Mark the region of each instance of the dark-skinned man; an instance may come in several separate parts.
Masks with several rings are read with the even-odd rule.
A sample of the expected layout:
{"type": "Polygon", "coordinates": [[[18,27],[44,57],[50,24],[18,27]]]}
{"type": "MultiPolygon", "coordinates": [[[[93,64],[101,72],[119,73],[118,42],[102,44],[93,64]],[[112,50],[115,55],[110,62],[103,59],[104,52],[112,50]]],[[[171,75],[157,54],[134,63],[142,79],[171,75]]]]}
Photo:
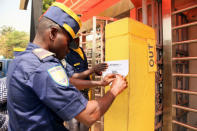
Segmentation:
{"type": "Polygon", "coordinates": [[[117,95],[121,93],[127,86],[126,79],[119,75],[115,75],[115,78],[112,83],[110,90],[100,99],[89,101],[73,86],[69,82],[67,75],[60,62],[66,55],[69,51],[68,44],[74,38],[81,26],[80,19],[68,8],[63,4],[55,2],[47,11],[39,22],[36,35],[32,43],[29,43],[25,51],[17,55],[10,65],[7,78],[8,96],[8,102],[9,124],[8,131],[68,131],[63,125],[63,121],[67,121],[75,117],[78,120],[88,126],[90,126],[104,114],[108,109],[117,95]]]}
{"type": "MultiPolygon", "coordinates": [[[[100,72],[106,70],[107,66],[108,67],[106,63],[102,63],[95,66],[89,69],[82,72],[76,72],[76,71],[73,66],[72,66],[63,59],[62,61],[61,59],[61,62],[69,78],[70,83],[77,87],[77,89],[81,90],[90,88],[98,86],[106,86],[110,84],[112,82],[113,78],[114,75],[112,74],[106,75],[101,81],[97,81],[91,80],[89,79],[89,75],[93,74],[94,73],[96,72],[94,71],[98,71],[100,72]]],[[[86,96],[88,95],[85,95],[86,99],[87,98],[86,96]]]]}
{"type": "MultiPolygon", "coordinates": [[[[79,36],[78,36],[70,43],[69,44],[70,52],[67,54],[65,60],[67,62],[66,66],[67,65],[65,69],[69,72],[71,78],[70,79],[70,83],[74,82],[73,84],[77,87],[81,85],[81,84],[85,85],[86,83],[86,87],[105,86],[109,85],[111,81],[107,80],[109,79],[107,78],[111,76],[109,76],[103,77],[105,78],[100,81],[96,81],[92,80],[90,82],[90,75],[94,73],[97,74],[97,75],[102,73],[103,70],[104,72],[107,68],[108,67],[106,63],[102,63],[92,66],[94,67],[88,68],[88,64],[86,55],[83,49],[79,45],[79,36]],[[79,79],[87,80],[87,82],[83,82],[75,80],[76,79],[74,78],[79,79]]],[[[73,119],[68,122],[69,130],[72,131],[89,131],[89,128],[82,123],[73,118],[73,119]]],[[[88,88],[84,88],[86,89],[80,90],[81,92],[84,96],[86,98],[89,100],[88,93],[89,89],[88,88]]]]}

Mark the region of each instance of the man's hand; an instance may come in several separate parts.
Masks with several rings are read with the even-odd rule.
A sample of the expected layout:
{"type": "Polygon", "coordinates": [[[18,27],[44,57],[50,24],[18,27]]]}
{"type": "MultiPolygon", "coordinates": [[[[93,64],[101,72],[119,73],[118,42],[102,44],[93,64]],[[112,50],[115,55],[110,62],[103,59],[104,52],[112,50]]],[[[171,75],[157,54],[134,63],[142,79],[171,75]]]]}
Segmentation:
{"type": "Polygon", "coordinates": [[[98,64],[93,67],[92,68],[94,72],[94,73],[99,74],[101,74],[101,72],[106,70],[108,67],[107,63],[102,63],[98,64]]]}
{"type": "Polygon", "coordinates": [[[108,76],[107,74],[101,82],[101,86],[106,86],[110,84],[116,77],[116,75],[114,74],[108,74],[108,76]]]}
{"type": "Polygon", "coordinates": [[[121,93],[123,90],[127,88],[127,82],[125,78],[120,75],[114,75],[117,77],[113,80],[112,84],[111,89],[102,97],[95,100],[88,101],[88,102],[85,109],[76,116],[75,118],[81,122],[87,125],[88,126],[90,126],[95,122],[102,116],[104,115],[104,114],[109,108],[117,95],[121,93]]]}
{"type": "Polygon", "coordinates": [[[127,79],[122,76],[118,74],[116,74],[116,77],[113,81],[111,87],[111,91],[112,93],[115,97],[119,94],[125,89],[127,88],[128,84],[129,83],[125,80],[127,79]]]}

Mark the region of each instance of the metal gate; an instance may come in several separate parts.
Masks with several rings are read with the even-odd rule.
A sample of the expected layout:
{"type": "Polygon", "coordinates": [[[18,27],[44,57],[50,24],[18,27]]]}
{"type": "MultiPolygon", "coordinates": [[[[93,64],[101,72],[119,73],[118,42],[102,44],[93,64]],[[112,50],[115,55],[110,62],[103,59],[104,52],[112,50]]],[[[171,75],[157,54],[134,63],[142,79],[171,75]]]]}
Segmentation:
{"type": "Polygon", "coordinates": [[[164,81],[164,131],[180,131],[197,130],[197,101],[197,85],[196,87],[197,81],[197,69],[196,67],[197,53],[195,53],[197,50],[197,0],[189,0],[185,1],[181,0],[163,0],[162,5],[163,3],[163,30],[164,30],[163,34],[164,42],[164,81]]]}

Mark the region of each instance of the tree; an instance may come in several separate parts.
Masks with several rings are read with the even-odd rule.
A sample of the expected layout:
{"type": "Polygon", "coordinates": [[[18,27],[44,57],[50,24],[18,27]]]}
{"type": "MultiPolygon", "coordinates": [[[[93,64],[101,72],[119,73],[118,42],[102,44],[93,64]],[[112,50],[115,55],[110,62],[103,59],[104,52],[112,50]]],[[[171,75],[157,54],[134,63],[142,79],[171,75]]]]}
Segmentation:
{"type": "Polygon", "coordinates": [[[5,43],[7,46],[16,47],[22,47],[22,48],[26,47],[28,40],[28,34],[26,32],[20,31],[16,31],[16,30],[12,32],[11,32],[6,35],[7,39],[5,42],[5,43]]]}
{"type": "Polygon", "coordinates": [[[6,35],[4,34],[9,33],[15,30],[13,27],[9,27],[4,25],[4,26],[1,27],[0,32],[1,35],[6,35]]]}
{"type": "Polygon", "coordinates": [[[28,33],[22,31],[18,31],[11,27],[5,27],[5,26],[1,28],[1,31],[0,36],[1,34],[0,41],[0,55],[2,55],[6,57],[7,58],[13,58],[13,48],[19,47],[20,48],[25,48],[27,46],[29,39],[29,34],[26,34],[28,33]]]}
{"type": "Polygon", "coordinates": [[[45,13],[46,11],[52,4],[55,0],[43,0],[43,8],[42,13],[45,13]]]}

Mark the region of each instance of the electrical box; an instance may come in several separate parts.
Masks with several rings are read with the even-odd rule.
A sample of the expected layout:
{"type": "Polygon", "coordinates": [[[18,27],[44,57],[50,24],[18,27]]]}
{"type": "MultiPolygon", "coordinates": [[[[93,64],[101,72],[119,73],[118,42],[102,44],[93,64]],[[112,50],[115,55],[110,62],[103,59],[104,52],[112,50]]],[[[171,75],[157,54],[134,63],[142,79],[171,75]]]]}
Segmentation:
{"type": "MultiPolygon", "coordinates": [[[[129,60],[129,71],[127,77],[128,84],[128,88],[122,93],[117,97],[110,108],[104,116],[104,131],[154,131],[155,115],[155,73],[157,69],[156,60],[156,46],[155,33],[154,29],[150,27],[132,19],[128,18],[125,18],[106,25],[105,34],[106,35],[105,56],[106,61],[110,61],[129,60]]],[[[105,90],[107,91],[110,88],[106,86],[105,90]]]]}

